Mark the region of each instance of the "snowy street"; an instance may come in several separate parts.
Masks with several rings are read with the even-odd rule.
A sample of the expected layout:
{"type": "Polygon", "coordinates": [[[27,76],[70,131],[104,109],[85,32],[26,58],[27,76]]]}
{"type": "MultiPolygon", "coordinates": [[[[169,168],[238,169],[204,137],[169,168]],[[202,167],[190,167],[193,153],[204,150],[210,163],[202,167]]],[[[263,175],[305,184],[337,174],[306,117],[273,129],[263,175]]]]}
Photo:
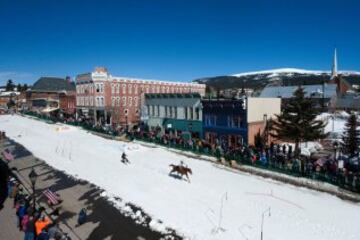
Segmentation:
{"type": "MultiPolygon", "coordinates": [[[[154,219],[149,225],[156,230],[165,232],[167,227],[174,229],[186,239],[199,240],[216,240],[260,239],[262,213],[270,208],[270,214],[264,214],[264,239],[269,240],[291,239],[296,240],[340,239],[344,240],[359,239],[360,205],[342,200],[331,195],[289,185],[239,172],[235,173],[222,168],[212,163],[184,157],[175,153],[159,148],[146,147],[135,143],[126,143],[102,138],[75,127],[59,124],[50,124],[20,116],[1,115],[0,120],[0,131],[5,131],[8,137],[21,144],[38,157],[52,166],[77,178],[86,180],[104,189],[102,196],[108,198],[122,212],[128,212],[127,202],[137,205],[154,219]],[[178,164],[182,161],[191,168],[193,173],[190,177],[191,183],[168,175],[170,169],[169,164],[178,164]],[[131,164],[121,163],[121,154],[125,151],[131,164]]],[[[141,223],[141,213],[129,213],[141,223]]]]}

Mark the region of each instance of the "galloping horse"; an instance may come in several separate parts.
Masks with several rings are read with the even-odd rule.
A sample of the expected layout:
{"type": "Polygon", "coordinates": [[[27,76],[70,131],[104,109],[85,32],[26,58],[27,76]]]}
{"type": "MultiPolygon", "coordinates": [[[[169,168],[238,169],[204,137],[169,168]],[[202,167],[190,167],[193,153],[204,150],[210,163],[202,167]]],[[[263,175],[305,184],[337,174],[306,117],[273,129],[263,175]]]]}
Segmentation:
{"type": "Polygon", "coordinates": [[[189,168],[184,166],[171,164],[168,166],[172,167],[172,169],[169,174],[170,175],[175,172],[181,176],[182,179],[184,175],[185,175],[188,181],[190,182],[190,180],[188,174],[188,173],[192,174],[192,170],[189,168]]]}

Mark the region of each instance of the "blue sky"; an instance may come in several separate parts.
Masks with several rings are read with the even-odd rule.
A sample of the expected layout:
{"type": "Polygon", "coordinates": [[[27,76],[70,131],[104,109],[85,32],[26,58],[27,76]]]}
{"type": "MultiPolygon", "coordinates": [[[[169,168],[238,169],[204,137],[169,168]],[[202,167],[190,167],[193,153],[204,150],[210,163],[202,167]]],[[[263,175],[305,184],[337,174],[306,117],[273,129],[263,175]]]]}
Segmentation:
{"type": "Polygon", "coordinates": [[[338,47],[339,68],[346,70],[360,70],[360,22],[359,17],[360,1],[354,0],[337,1],[337,0],[318,1],[298,0],[251,0],[247,1],[215,0],[202,1],[190,0],[131,0],[127,1],[35,0],[0,0],[0,85],[10,77],[17,82],[31,83],[40,76],[74,76],[79,73],[89,72],[96,66],[106,66],[113,75],[167,80],[188,81],[196,78],[275,68],[292,67],[319,70],[329,70],[334,47],[338,47]]]}

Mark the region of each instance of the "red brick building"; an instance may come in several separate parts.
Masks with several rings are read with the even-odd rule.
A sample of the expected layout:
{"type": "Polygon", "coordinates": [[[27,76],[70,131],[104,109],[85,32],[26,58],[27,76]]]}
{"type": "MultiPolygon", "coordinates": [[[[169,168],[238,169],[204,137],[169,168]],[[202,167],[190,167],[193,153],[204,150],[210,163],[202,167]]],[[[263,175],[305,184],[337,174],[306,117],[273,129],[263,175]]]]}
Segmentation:
{"type": "Polygon", "coordinates": [[[81,74],[76,77],[76,103],[78,116],[92,120],[94,124],[118,126],[130,126],[137,125],[141,119],[142,108],[144,101],[144,94],[149,93],[183,93],[196,92],[203,96],[205,95],[205,85],[201,84],[177,82],[169,82],[153,80],[146,80],[124,77],[117,77],[110,75],[106,68],[101,67],[90,73],[81,74]]]}

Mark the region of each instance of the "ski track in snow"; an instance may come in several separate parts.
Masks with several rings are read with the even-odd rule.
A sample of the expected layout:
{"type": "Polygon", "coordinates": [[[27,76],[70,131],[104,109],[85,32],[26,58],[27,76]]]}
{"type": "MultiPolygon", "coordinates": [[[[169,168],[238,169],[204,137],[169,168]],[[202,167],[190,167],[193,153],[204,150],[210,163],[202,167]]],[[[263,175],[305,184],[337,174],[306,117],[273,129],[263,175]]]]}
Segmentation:
{"type": "Polygon", "coordinates": [[[166,232],[166,226],[174,229],[188,239],[219,240],[260,239],[261,213],[271,207],[271,217],[266,216],[264,222],[264,239],[271,240],[287,239],[298,240],[323,240],[358,240],[360,235],[358,231],[360,220],[360,205],[342,200],[330,195],[245,174],[228,171],[216,167],[211,163],[185,157],[161,148],[146,147],[136,143],[127,143],[104,139],[72,126],[64,127],[60,124],[47,124],[27,117],[4,115],[0,117],[0,130],[5,131],[8,136],[23,145],[37,157],[72,176],[86,180],[105,190],[100,196],[108,198],[121,212],[130,215],[138,224],[143,224],[144,218],[140,211],[133,211],[126,203],[131,203],[142,208],[152,219],[149,225],[156,230],[166,232]],[[182,160],[192,169],[191,183],[168,176],[170,170],[169,164],[177,164],[182,160]],[[121,155],[124,149],[131,163],[127,165],[121,163],[121,155]]]}

